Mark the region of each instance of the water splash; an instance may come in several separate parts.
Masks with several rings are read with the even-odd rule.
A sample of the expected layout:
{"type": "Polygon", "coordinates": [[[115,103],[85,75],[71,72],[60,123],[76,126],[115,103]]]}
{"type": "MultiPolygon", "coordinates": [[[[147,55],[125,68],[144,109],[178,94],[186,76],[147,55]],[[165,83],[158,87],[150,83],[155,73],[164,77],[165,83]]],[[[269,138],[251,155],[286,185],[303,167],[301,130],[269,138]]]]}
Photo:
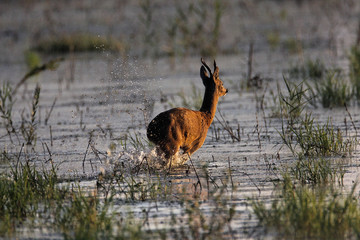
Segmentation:
{"type": "Polygon", "coordinates": [[[131,151],[124,151],[118,154],[116,160],[110,162],[115,166],[124,168],[130,171],[140,171],[140,169],[148,169],[161,171],[163,170],[167,170],[170,168],[179,167],[185,164],[189,159],[188,155],[179,153],[179,152],[175,155],[169,160],[165,159],[164,154],[159,152],[156,148],[146,151],[133,150],[131,151]]]}

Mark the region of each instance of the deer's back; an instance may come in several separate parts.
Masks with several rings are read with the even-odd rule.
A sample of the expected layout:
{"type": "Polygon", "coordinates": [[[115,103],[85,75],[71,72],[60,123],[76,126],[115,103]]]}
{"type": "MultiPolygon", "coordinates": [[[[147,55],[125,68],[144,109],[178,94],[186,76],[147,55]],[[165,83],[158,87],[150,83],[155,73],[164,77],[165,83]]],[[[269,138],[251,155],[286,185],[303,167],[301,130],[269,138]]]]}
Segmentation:
{"type": "Polygon", "coordinates": [[[154,142],[155,144],[159,144],[168,141],[180,141],[182,145],[186,145],[197,139],[206,137],[207,131],[210,124],[207,118],[205,113],[191,110],[183,108],[175,108],[161,113],[154,118],[150,123],[147,129],[147,135],[150,141],[154,142]]]}

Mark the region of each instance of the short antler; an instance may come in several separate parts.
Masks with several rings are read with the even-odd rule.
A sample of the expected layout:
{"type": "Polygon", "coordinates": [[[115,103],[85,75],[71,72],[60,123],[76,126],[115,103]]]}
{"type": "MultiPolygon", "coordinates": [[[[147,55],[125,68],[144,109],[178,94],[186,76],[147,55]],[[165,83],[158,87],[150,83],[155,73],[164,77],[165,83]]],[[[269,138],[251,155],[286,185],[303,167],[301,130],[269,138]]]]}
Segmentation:
{"type": "Polygon", "coordinates": [[[201,60],[201,61],[204,66],[205,66],[208,71],[209,71],[210,75],[212,75],[212,72],[210,68],[205,62],[202,57],[201,60]]]}
{"type": "Polygon", "coordinates": [[[217,67],[216,62],[216,61],[214,59],[214,72],[217,67]]]}

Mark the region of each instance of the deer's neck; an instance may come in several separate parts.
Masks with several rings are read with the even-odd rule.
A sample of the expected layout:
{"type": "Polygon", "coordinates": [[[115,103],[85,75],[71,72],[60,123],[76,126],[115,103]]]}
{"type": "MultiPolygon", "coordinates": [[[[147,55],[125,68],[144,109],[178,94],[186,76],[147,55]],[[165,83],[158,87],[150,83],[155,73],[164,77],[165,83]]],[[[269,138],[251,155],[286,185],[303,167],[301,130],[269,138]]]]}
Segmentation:
{"type": "Polygon", "coordinates": [[[206,88],[202,105],[200,109],[200,112],[204,112],[208,117],[208,124],[210,125],[214,117],[215,117],[216,109],[219,97],[217,93],[216,95],[216,91],[206,88]]]}

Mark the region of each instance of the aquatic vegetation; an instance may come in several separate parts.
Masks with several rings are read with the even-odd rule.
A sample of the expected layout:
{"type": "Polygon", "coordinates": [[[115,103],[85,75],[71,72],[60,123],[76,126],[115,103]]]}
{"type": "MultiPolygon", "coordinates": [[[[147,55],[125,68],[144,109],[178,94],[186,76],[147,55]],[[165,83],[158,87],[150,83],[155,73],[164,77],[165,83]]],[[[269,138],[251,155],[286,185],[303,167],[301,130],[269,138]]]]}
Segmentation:
{"type": "Polygon", "coordinates": [[[342,239],[355,238],[359,232],[360,210],[355,193],[356,183],[350,192],[345,194],[332,186],[323,188],[313,188],[306,185],[297,185],[292,182],[289,177],[285,177],[284,181],[278,186],[277,199],[271,201],[271,205],[266,205],[262,202],[257,200],[253,201],[252,206],[255,214],[259,221],[260,226],[282,238],[291,238],[308,239],[312,238],[321,239],[342,239]]]}
{"type": "Polygon", "coordinates": [[[306,106],[311,102],[312,94],[310,94],[310,89],[305,87],[303,81],[297,84],[289,81],[284,77],[284,82],[287,90],[286,94],[283,94],[278,85],[278,93],[279,91],[278,99],[279,97],[278,105],[279,109],[275,111],[280,112],[280,116],[287,119],[292,126],[296,122],[297,122],[306,106]]]}
{"type": "Polygon", "coordinates": [[[152,146],[151,142],[149,142],[147,138],[140,133],[135,131],[132,133],[130,132],[125,134],[119,141],[119,143],[124,150],[126,151],[130,150],[129,146],[130,147],[133,149],[138,150],[142,150],[146,149],[147,146],[152,146]]]}
{"type": "Polygon", "coordinates": [[[327,69],[322,62],[318,58],[314,61],[308,59],[304,65],[291,67],[288,72],[291,78],[295,78],[317,80],[306,84],[308,91],[312,97],[311,101],[312,105],[317,105],[315,100],[319,99],[323,107],[327,108],[344,106],[344,104],[348,104],[351,100],[353,96],[352,86],[346,83],[344,77],[339,69],[327,69]]]}
{"type": "Polygon", "coordinates": [[[313,91],[309,88],[305,88],[303,82],[297,84],[289,82],[284,78],[287,91],[285,96],[280,90],[279,99],[279,105],[282,121],[282,126],[279,132],[284,144],[288,147],[295,156],[303,155],[306,156],[328,156],[349,154],[356,148],[356,138],[350,137],[346,139],[343,132],[339,129],[335,129],[330,119],[323,125],[315,123],[315,119],[312,114],[307,112],[303,113],[307,104],[312,102],[313,91]]]}
{"type": "Polygon", "coordinates": [[[144,28],[143,41],[146,47],[144,49],[143,54],[144,56],[148,56],[148,55],[156,57],[159,55],[158,35],[155,24],[153,20],[154,11],[156,8],[152,1],[148,0],[143,0],[141,1],[140,2],[141,13],[139,16],[140,22],[143,24],[144,28]]]}
{"type": "Polygon", "coordinates": [[[55,222],[56,227],[60,229],[65,239],[94,239],[105,238],[109,239],[113,233],[113,214],[109,214],[110,201],[105,201],[104,203],[100,203],[100,199],[96,196],[87,195],[83,193],[79,186],[77,190],[73,190],[69,196],[69,199],[65,200],[62,206],[58,205],[56,207],[58,208],[56,213],[55,222]]]}
{"type": "MultiPolygon", "coordinates": [[[[286,2],[256,3],[249,1],[162,1],[141,0],[137,1],[108,1],[104,4],[82,1],[33,3],[25,21],[20,28],[15,25],[0,32],[1,40],[12,48],[4,49],[4,53],[14,52],[13,56],[4,54],[4,79],[17,83],[11,76],[19,76],[18,69],[24,69],[23,50],[28,44],[44,44],[45,36],[55,36],[48,41],[49,52],[42,52],[32,49],[27,61],[30,70],[20,82],[21,88],[9,85],[4,88],[0,140],[4,154],[0,158],[0,190],[0,209],[0,238],[129,239],[194,239],[297,238],[356,238],[359,234],[357,217],[350,216],[350,212],[356,215],[357,190],[351,192],[355,204],[347,202],[354,210],[349,212],[344,206],[353,175],[357,167],[348,155],[352,155],[356,145],[358,114],[354,114],[354,121],[344,114],[344,108],[331,110],[315,107],[322,104],[322,94],[332,108],[347,103],[351,112],[358,108],[345,100],[352,86],[341,92],[343,83],[337,85],[327,80],[325,65],[313,57],[331,57],[325,61],[342,64],[334,44],[339,42],[333,31],[326,34],[318,26],[328,26],[328,16],[336,16],[341,27],[345,22],[354,25],[353,11],[343,14],[337,13],[355,9],[345,5],[325,16],[321,4],[301,1],[304,6],[299,7],[295,1],[286,2]],[[194,85],[179,93],[169,90],[177,79],[166,77],[166,83],[160,78],[174,74],[166,64],[187,61],[175,74],[187,79],[183,71],[192,70],[195,55],[214,55],[219,53],[224,54],[220,57],[229,64],[225,72],[229,81],[236,82],[238,94],[231,91],[228,99],[221,103],[204,146],[188,163],[169,170],[155,165],[160,157],[145,135],[146,126],[153,114],[172,104],[193,109],[200,109],[203,92],[194,85]],[[36,79],[45,83],[40,90],[29,77],[49,68],[34,55],[52,53],[52,47],[61,54],[70,52],[66,64],[53,74],[36,79]],[[313,60],[295,65],[299,80],[291,76],[280,83],[278,89],[274,80],[286,63],[283,58],[288,52],[299,53],[298,59],[309,53],[313,60]],[[70,33],[80,29],[118,37],[119,49],[112,52],[107,36],[97,43],[95,35],[78,43],[70,33]],[[256,216],[248,197],[255,194],[264,205],[256,216]],[[294,184],[282,182],[282,167],[286,168],[294,184]],[[254,62],[244,60],[249,42],[254,55],[254,62]],[[267,236],[255,226],[260,218],[259,225],[272,232],[267,236]],[[22,183],[24,195],[4,192],[19,189],[22,183]],[[341,224],[351,222],[351,227],[342,234],[341,224]],[[159,99],[160,90],[171,102],[161,98],[161,104],[153,104],[159,99]],[[79,54],[75,51],[97,51],[97,54],[79,54]],[[16,210],[6,211],[18,205],[21,213],[17,215],[16,210]],[[50,42],[64,41],[55,47],[50,42]],[[323,198],[320,189],[328,188],[323,198]],[[314,220],[321,208],[323,215],[314,220]],[[20,169],[17,174],[12,174],[12,169],[20,169]],[[67,43],[64,35],[73,39],[67,43]],[[273,91],[272,96],[268,96],[266,91],[273,91]],[[278,204],[272,209],[273,200],[278,204]],[[277,49],[270,54],[269,48],[277,49]],[[303,210],[308,206],[314,210],[303,210]]],[[[7,1],[20,13],[27,7],[7,1]]],[[[347,78],[339,75],[339,82],[347,78]]]]}
{"type": "Polygon", "coordinates": [[[336,129],[328,118],[327,123],[322,125],[314,123],[314,119],[310,114],[306,114],[300,121],[298,124],[294,125],[289,124],[286,128],[283,124],[280,135],[284,143],[292,152],[296,156],[302,155],[307,156],[340,156],[352,153],[357,144],[356,137],[345,138],[343,133],[340,129],[336,129]]]}
{"type": "Polygon", "coordinates": [[[172,231],[171,235],[176,239],[224,239],[226,235],[231,235],[231,229],[230,224],[235,214],[235,204],[229,204],[227,200],[221,197],[221,194],[224,194],[225,190],[226,189],[222,189],[213,195],[215,198],[212,203],[214,204],[213,209],[210,214],[210,217],[202,208],[202,203],[199,199],[185,200],[183,205],[185,205],[184,210],[185,219],[179,218],[175,216],[172,217],[172,225],[179,225],[179,229],[172,231]]]}
{"type": "Polygon", "coordinates": [[[218,44],[220,36],[221,21],[224,11],[224,3],[220,0],[215,0],[211,1],[211,4],[203,0],[198,2],[188,1],[184,4],[176,4],[176,13],[170,17],[169,24],[167,29],[168,41],[168,46],[167,51],[169,56],[185,56],[196,53],[200,54],[202,56],[215,56],[218,50],[218,44]],[[212,23],[210,24],[203,24],[205,23],[212,23]]]}
{"type": "Polygon", "coordinates": [[[321,79],[327,71],[326,67],[322,61],[318,59],[314,60],[310,59],[307,59],[304,64],[295,65],[291,67],[288,71],[290,78],[311,79],[321,79]]]}
{"type": "Polygon", "coordinates": [[[47,211],[50,211],[52,204],[51,200],[61,199],[64,195],[66,191],[56,186],[58,179],[54,166],[49,170],[38,171],[34,165],[31,165],[27,160],[24,164],[18,159],[14,159],[5,152],[3,152],[2,156],[12,163],[17,160],[15,165],[11,167],[9,173],[0,173],[0,236],[12,235],[15,231],[15,226],[25,221],[25,219],[33,219],[39,217],[45,216],[47,211]]]}
{"type": "Polygon", "coordinates": [[[319,158],[311,156],[307,157],[303,156],[299,156],[295,163],[289,168],[289,173],[297,180],[301,183],[304,184],[318,185],[323,184],[331,184],[337,182],[342,185],[345,172],[344,168],[341,162],[336,162],[340,160],[334,159],[321,157],[319,158]]]}
{"type": "Polygon", "coordinates": [[[99,175],[97,182],[97,190],[99,194],[102,194],[106,197],[118,195],[118,199],[125,202],[148,201],[164,201],[171,197],[173,193],[173,184],[169,182],[161,175],[161,171],[155,172],[155,171],[145,157],[138,165],[132,166],[127,166],[127,163],[122,161],[118,164],[116,166],[112,172],[99,175]],[[146,175],[142,175],[141,173],[147,173],[146,175]]]}
{"type": "MultiPolygon", "coordinates": [[[[229,234],[229,225],[235,214],[235,205],[230,200],[230,196],[223,193],[227,190],[229,181],[223,181],[223,187],[207,184],[207,202],[200,201],[201,189],[189,190],[193,187],[190,183],[188,187],[166,180],[166,175],[162,176],[142,175],[135,171],[128,171],[120,166],[112,172],[100,174],[96,183],[96,188],[90,191],[83,190],[78,183],[72,181],[67,184],[58,185],[60,180],[57,175],[55,165],[49,170],[38,171],[36,166],[27,162],[23,165],[19,159],[9,174],[2,173],[0,177],[0,204],[0,235],[5,237],[16,236],[17,227],[29,224],[34,227],[45,228],[52,231],[61,233],[65,239],[95,239],[102,238],[113,239],[133,237],[137,239],[144,237],[176,236],[180,237],[215,236],[222,238],[223,234],[229,234]],[[114,204],[119,201],[126,203],[133,203],[139,201],[152,201],[156,202],[174,201],[179,203],[184,214],[184,218],[174,213],[171,218],[174,226],[178,225],[181,227],[170,228],[166,231],[154,229],[150,230],[145,227],[144,222],[152,221],[149,216],[139,219],[134,217],[131,212],[125,213],[118,211],[114,204]],[[203,208],[204,204],[212,206],[203,208]],[[210,218],[206,217],[209,212],[210,210],[210,218]]],[[[205,181],[210,181],[211,177],[207,172],[205,181]]],[[[6,156],[10,160],[11,156],[6,156]]]]}
{"type": "Polygon", "coordinates": [[[30,112],[30,120],[26,120],[23,115],[22,118],[22,122],[20,128],[20,132],[22,133],[23,137],[26,142],[27,145],[36,145],[37,136],[36,135],[36,125],[37,127],[36,115],[38,108],[39,101],[40,95],[40,90],[41,90],[39,85],[36,85],[36,87],[34,91],[34,95],[32,100],[32,104],[30,112]]]}
{"type": "Polygon", "coordinates": [[[36,126],[37,124],[36,115],[38,108],[39,101],[40,95],[40,88],[38,84],[34,91],[31,108],[29,111],[29,119],[22,115],[22,119],[21,126],[17,127],[14,124],[12,118],[12,110],[14,103],[13,96],[14,94],[11,87],[9,83],[4,83],[3,87],[0,90],[0,98],[1,102],[0,107],[1,118],[3,119],[3,123],[10,139],[12,141],[11,135],[14,133],[19,141],[17,134],[19,131],[22,135],[27,145],[36,145],[36,126]]]}
{"type": "Polygon", "coordinates": [[[360,99],[360,47],[358,46],[353,46],[351,49],[349,57],[349,61],[350,67],[349,65],[350,70],[349,74],[350,78],[354,91],[355,95],[358,100],[360,99]]]}
{"type": "Polygon", "coordinates": [[[10,84],[6,82],[5,81],[0,89],[0,107],[1,119],[3,120],[3,124],[9,136],[11,141],[12,141],[11,137],[11,133],[15,132],[15,129],[13,125],[12,112],[13,107],[15,100],[13,99],[12,88],[10,84]]]}
{"type": "MultiPolygon", "coordinates": [[[[272,234],[284,238],[315,238],[319,239],[336,238],[349,238],[357,236],[359,229],[354,223],[360,220],[360,209],[354,193],[355,185],[350,193],[345,195],[336,188],[336,183],[342,186],[345,173],[345,162],[342,157],[352,154],[357,145],[357,138],[346,134],[348,130],[344,131],[334,126],[331,118],[325,123],[317,122],[307,107],[310,103],[314,105],[315,92],[308,83],[305,89],[303,81],[299,84],[290,83],[284,78],[287,91],[285,95],[281,93],[278,102],[282,113],[287,113],[280,115],[282,121],[281,130],[278,131],[283,142],[290,150],[295,160],[287,166],[282,174],[282,178],[276,187],[277,191],[270,205],[260,200],[252,201],[252,207],[261,227],[272,234]]],[[[339,88],[339,85],[333,84],[333,75],[329,75],[325,84],[321,82],[317,83],[317,89],[321,96],[331,93],[334,99],[336,94],[332,90],[343,93],[343,89],[324,89],[332,84],[339,88]]],[[[349,101],[351,94],[347,87],[344,87],[346,94],[335,100],[341,102],[343,97],[349,101]]]]}
{"type": "Polygon", "coordinates": [[[231,139],[232,142],[240,142],[241,140],[241,130],[240,125],[238,122],[236,128],[230,125],[223,115],[219,109],[219,114],[220,118],[216,116],[215,115],[216,122],[215,120],[210,128],[212,131],[212,136],[215,141],[219,141],[222,137],[225,140],[231,139]],[[217,125],[219,125],[222,127],[217,127],[217,125]]]}
{"type": "Polygon", "coordinates": [[[22,164],[22,159],[14,159],[5,153],[1,156],[12,162],[16,162],[9,173],[0,173],[0,236],[12,236],[16,235],[16,228],[21,225],[33,224],[33,227],[45,227],[61,232],[66,239],[96,239],[106,237],[123,236],[134,235],[133,230],[137,227],[129,224],[130,219],[125,220],[115,219],[114,214],[110,214],[110,207],[112,207],[113,201],[112,195],[108,195],[103,198],[99,198],[95,191],[95,195],[84,192],[78,184],[76,188],[69,184],[58,185],[60,180],[56,172],[56,166],[52,165],[49,170],[37,170],[38,166],[33,165],[28,161],[22,164]],[[47,219],[53,219],[47,223],[47,219]]]}
{"type": "Polygon", "coordinates": [[[353,93],[350,87],[339,72],[335,72],[331,73],[327,73],[327,74],[324,80],[316,81],[315,83],[315,87],[318,94],[323,107],[327,108],[336,107],[343,107],[345,104],[348,105],[353,96],[353,93]]]}

